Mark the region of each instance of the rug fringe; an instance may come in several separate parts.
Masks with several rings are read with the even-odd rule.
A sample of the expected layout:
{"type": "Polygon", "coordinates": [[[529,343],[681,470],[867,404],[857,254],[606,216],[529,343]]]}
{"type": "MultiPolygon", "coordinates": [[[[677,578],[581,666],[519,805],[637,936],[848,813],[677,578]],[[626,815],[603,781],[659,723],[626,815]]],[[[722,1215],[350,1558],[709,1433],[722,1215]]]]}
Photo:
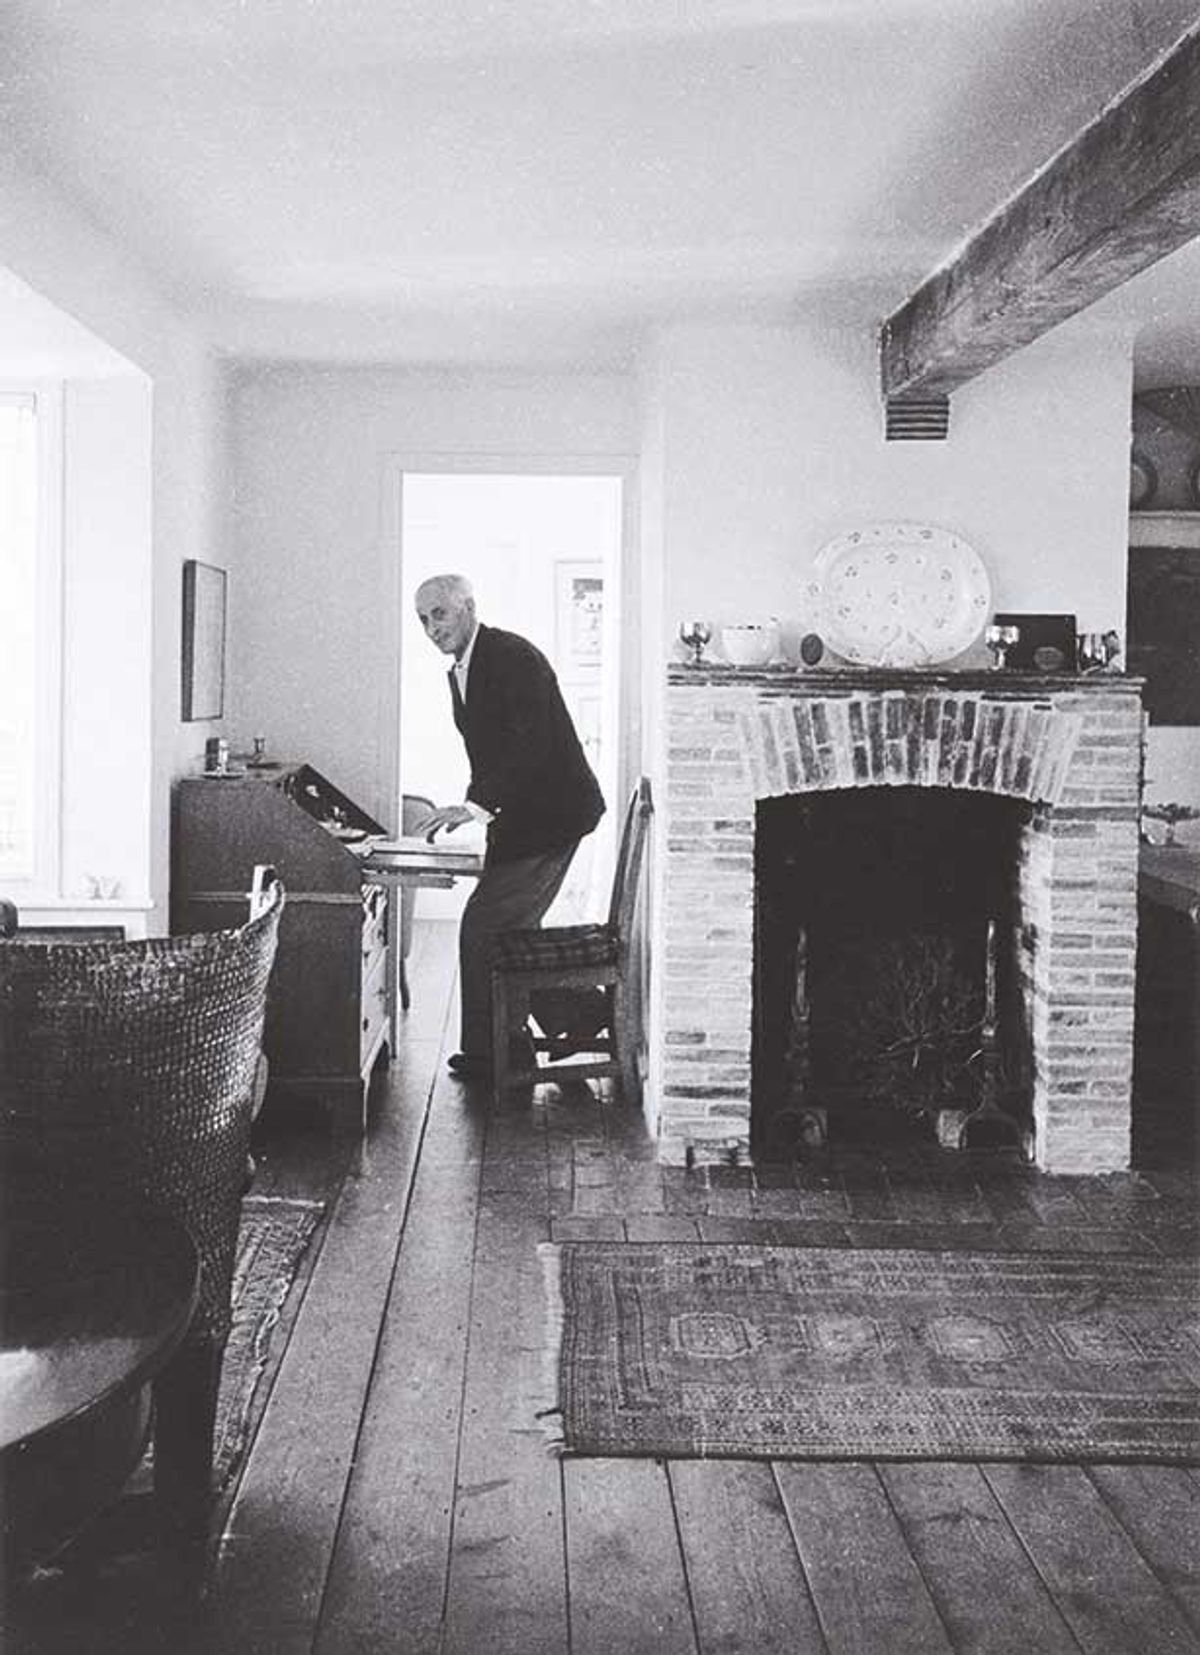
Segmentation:
{"type": "Polygon", "coordinates": [[[326,1204],[323,1200],[261,1193],[250,1190],[242,1199],[242,1206],[287,1208],[318,1213],[324,1213],[326,1204]]]}
{"type": "Polygon", "coordinates": [[[535,1411],[535,1417],[542,1429],[547,1450],[555,1456],[563,1455],[566,1446],[563,1431],[563,1413],[559,1394],[562,1339],[565,1321],[561,1287],[562,1245],[547,1242],[537,1245],[543,1272],[545,1315],[543,1349],[542,1393],[546,1404],[535,1411]]]}

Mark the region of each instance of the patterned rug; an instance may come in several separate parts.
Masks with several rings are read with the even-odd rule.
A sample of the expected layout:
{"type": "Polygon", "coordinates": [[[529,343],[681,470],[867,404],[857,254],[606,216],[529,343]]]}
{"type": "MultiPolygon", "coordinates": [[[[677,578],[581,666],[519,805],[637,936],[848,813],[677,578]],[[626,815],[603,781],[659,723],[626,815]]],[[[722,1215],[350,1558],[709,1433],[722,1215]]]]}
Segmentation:
{"type": "Polygon", "coordinates": [[[742,1245],[570,1243],[543,1249],[551,1292],[562,1450],[586,1455],[836,1459],[970,1459],[1189,1462],[1200,1461],[1200,1323],[1195,1263],[1146,1257],[795,1248],[742,1245]]]}
{"type": "Polygon", "coordinates": [[[268,1362],[272,1340],[303,1254],[324,1213],[323,1203],[265,1196],[248,1196],[243,1202],[232,1288],[233,1323],[223,1362],[214,1437],[213,1492],[218,1497],[228,1486],[240,1464],[249,1440],[258,1386],[268,1362]]]}
{"type": "MultiPolygon", "coordinates": [[[[269,1361],[273,1339],[303,1255],[324,1214],[324,1203],[298,1199],[250,1195],[243,1199],[231,1292],[232,1325],[223,1360],[214,1431],[212,1487],[214,1501],[229,1490],[245,1454],[255,1424],[259,1385],[269,1361]]],[[[128,1492],[146,1494],[152,1486],[153,1446],[152,1438],[128,1492]]]]}

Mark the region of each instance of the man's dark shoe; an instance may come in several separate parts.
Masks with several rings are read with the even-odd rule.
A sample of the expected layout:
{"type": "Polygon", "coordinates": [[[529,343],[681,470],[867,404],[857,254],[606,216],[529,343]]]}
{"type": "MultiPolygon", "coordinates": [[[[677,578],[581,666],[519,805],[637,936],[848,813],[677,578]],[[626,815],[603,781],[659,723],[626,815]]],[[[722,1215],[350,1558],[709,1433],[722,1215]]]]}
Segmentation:
{"type": "Polygon", "coordinates": [[[538,1057],[533,1038],[528,1029],[523,1029],[510,1036],[508,1051],[508,1063],[514,1070],[529,1070],[537,1067],[538,1057]]]}
{"type": "Polygon", "coordinates": [[[493,1070],[489,1059],[460,1052],[455,1052],[448,1058],[448,1068],[454,1076],[464,1079],[489,1079],[493,1070]]]}

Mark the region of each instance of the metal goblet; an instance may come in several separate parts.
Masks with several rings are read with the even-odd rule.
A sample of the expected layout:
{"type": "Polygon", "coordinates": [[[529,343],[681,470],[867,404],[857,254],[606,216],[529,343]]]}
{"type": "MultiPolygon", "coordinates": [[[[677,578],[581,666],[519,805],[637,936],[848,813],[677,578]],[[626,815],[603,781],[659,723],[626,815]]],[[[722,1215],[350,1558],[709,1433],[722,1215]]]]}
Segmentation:
{"type": "Polygon", "coordinates": [[[1079,633],[1077,641],[1077,669],[1082,674],[1100,671],[1107,663],[1108,657],[1103,638],[1099,632],[1079,633]]]}
{"type": "Polygon", "coordinates": [[[1020,640],[1020,628],[1013,624],[1000,624],[992,623],[985,628],[984,642],[993,655],[993,664],[996,671],[1006,668],[1008,651],[1020,640]]]}
{"type": "Polygon", "coordinates": [[[696,619],[689,619],[681,622],[679,628],[680,641],[693,652],[690,664],[697,667],[701,664],[705,645],[711,640],[712,630],[708,622],[696,619]]]}

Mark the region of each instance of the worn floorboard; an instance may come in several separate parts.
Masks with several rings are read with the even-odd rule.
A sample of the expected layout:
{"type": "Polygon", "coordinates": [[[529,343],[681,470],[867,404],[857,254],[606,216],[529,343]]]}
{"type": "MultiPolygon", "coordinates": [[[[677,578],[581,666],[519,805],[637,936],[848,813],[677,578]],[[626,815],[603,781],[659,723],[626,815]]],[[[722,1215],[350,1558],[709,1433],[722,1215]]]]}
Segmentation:
{"type": "Polygon", "coordinates": [[[461,1448],[443,1642],[446,1655],[470,1655],[485,1649],[497,1655],[553,1655],[568,1648],[566,1582],[560,1472],[539,1415],[553,1400],[547,1381],[545,1296],[540,1245],[548,1240],[545,1142],[504,1109],[488,1113],[477,1223],[461,1448]]]}
{"type": "Polygon", "coordinates": [[[1200,1642],[1178,1605],[1100,1495],[1084,1469],[1071,1465],[1003,1465],[986,1466],[985,1474],[1010,1523],[1086,1655],[1128,1655],[1142,1650],[1160,1655],[1196,1655],[1200,1642]]]}
{"type": "Polygon", "coordinates": [[[572,1655],[698,1655],[695,1630],[672,1506],[671,1487],[663,1463],[649,1460],[578,1460],[565,1460],[562,1467],[572,1655]]]}
{"type": "Polygon", "coordinates": [[[317,1644],[317,1655],[383,1655],[396,1649],[396,1628],[405,1628],[404,1648],[414,1655],[434,1655],[440,1643],[455,1492],[470,1309],[481,1125],[477,1117],[464,1117],[441,1093],[428,1121],[417,1179],[350,1481],[317,1644]]]}
{"type": "Polygon", "coordinates": [[[670,1475],[701,1650],[745,1655],[825,1655],[825,1642],[770,1462],[672,1461],[670,1475]]]}
{"type": "Polygon", "coordinates": [[[904,1535],[933,1598],[954,1650],[970,1650],[973,1655],[1060,1655],[1075,1648],[1075,1640],[978,1468],[974,1465],[935,1463],[882,1466],[879,1471],[904,1535]]]}
{"type": "Polygon", "coordinates": [[[830,1655],[867,1655],[868,1651],[886,1651],[888,1655],[950,1655],[952,1646],[914,1555],[910,1549],[874,1466],[864,1463],[826,1464],[779,1463],[777,1475],[798,1550],[814,1599],[830,1655]]]}
{"type": "Polygon", "coordinates": [[[1194,1629],[1200,1630],[1200,1511],[1195,1480],[1185,1469],[1142,1465],[1097,1465],[1088,1468],[1088,1475],[1148,1565],[1179,1604],[1194,1629]]]}

